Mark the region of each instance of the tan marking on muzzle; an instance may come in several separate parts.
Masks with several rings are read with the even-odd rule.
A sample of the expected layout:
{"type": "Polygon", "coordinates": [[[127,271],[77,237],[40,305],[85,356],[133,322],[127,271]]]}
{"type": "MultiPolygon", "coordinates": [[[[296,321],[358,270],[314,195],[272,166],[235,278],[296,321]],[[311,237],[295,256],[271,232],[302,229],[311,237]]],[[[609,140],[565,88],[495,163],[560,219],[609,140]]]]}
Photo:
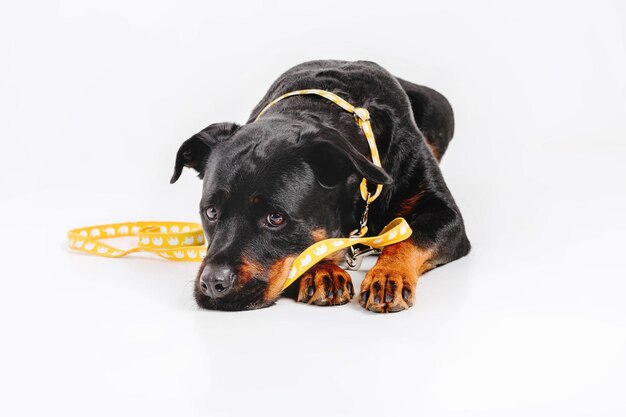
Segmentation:
{"type": "Polygon", "coordinates": [[[262,275],[264,269],[260,264],[246,257],[242,257],[242,260],[238,268],[237,275],[236,284],[238,288],[242,287],[256,276],[262,275]]]}
{"type": "Polygon", "coordinates": [[[268,285],[264,293],[264,301],[273,301],[281,294],[283,285],[285,282],[295,256],[289,256],[279,260],[270,266],[268,273],[268,285]]]}

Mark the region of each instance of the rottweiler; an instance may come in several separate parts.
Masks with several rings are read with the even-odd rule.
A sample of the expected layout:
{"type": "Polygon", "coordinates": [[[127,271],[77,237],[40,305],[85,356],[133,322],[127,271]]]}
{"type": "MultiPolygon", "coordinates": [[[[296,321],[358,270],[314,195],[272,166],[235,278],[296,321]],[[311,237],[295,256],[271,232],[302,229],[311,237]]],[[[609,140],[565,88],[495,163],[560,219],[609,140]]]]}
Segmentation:
{"type": "Polygon", "coordinates": [[[282,288],[294,257],[315,242],[330,237],[345,237],[358,226],[365,204],[358,190],[363,177],[373,190],[377,184],[384,184],[382,192],[369,208],[369,235],[377,234],[389,221],[399,216],[405,218],[414,231],[409,239],[385,248],[363,280],[357,298],[360,305],[372,312],[398,312],[414,304],[417,279],[424,272],[462,257],[471,251],[462,216],[443,178],[438,165],[454,133],[453,111],[447,99],[435,90],[395,77],[376,63],[365,61],[316,60],[297,65],[280,76],[253,110],[245,125],[227,122],[211,124],[184,142],[177,152],[172,184],[180,177],[183,167],[195,169],[203,181],[200,214],[209,245],[195,281],[194,296],[201,308],[233,311],[255,309],[270,306],[283,294],[308,304],[330,306],[348,303],[356,294],[349,274],[339,266],[341,256],[331,257],[316,265],[283,292],[282,288]],[[281,100],[256,119],[267,104],[283,94],[302,89],[322,89],[336,94],[351,104],[368,110],[381,157],[382,169],[370,162],[370,150],[354,116],[327,99],[314,95],[299,95],[281,100]]]}

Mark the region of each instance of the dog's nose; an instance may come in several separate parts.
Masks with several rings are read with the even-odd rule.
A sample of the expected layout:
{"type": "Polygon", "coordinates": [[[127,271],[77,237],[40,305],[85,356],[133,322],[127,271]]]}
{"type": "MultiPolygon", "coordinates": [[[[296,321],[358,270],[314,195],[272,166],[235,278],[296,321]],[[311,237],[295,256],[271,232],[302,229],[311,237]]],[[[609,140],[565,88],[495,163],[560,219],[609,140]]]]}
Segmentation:
{"type": "Polygon", "coordinates": [[[202,272],[200,285],[203,293],[208,296],[215,298],[220,298],[227,294],[233,285],[235,276],[234,272],[229,267],[207,265],[202,272]]]}

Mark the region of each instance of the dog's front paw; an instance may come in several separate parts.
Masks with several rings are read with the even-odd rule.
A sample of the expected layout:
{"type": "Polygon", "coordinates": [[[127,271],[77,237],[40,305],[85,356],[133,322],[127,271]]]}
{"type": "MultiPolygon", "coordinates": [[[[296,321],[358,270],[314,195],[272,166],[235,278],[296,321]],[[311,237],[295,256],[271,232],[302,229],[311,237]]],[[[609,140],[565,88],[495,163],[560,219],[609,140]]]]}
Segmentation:
{"type": "Polygon", "coordinates": [[[297,301],[312,304],[324,306],[340,305],[348,303],[354,295],[354,288],[349,274],[344,270],[332,262],[324,262],[314,266],[301,277],[300,281],[297,301]]]}
{"type": "Polygon", "coordinates": [[[413,305],[414,301],[417,278],[417,274],[412,276],[406,271],[403,272],[385,267],[375,267],[368,272],[362,283],[358,300],[360,305],[370,311],[379,313],[388,312],[397,312],[407,309],[413,305]]]}

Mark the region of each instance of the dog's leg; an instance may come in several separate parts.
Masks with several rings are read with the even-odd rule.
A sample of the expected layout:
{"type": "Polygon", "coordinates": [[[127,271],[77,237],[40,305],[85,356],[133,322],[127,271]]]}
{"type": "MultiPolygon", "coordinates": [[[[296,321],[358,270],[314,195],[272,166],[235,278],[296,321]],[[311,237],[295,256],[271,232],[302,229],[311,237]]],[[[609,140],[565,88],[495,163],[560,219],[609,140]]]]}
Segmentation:
{"type": "Polygon", "coordinates": [[[340,305],[345,304],[351,300],[354,294],[354,289],[350,275],[344,270],[333,262],[329,261],[324,261],[314,266],[308,271],[293,285],[298,287],[297,295],[294,294],[298,302],[324,306],[340,305]]]}
{"type": "Polygon", "coordinates": [[[411,241],[405,241],[386,247],[383,251],[375,265],[367,274],[361,285],[361,290],[358,301],[363,307],[374,312],[397,312],[408,308],[414,304],[415,290],[418,277],[424,272],[433,268],[432,259],[433,251],[429,249],[420,249],[411,241]]]}
{"type": "Polygon", "coordinates": [[[414,230],[412,236],[407,240],[385,248],[374,266],[367,274],[361,285],[358,301],[365,308],[374,312],[397,312],[408,308],[413,305],[415,298],[415,290],[418,278],[422,273],[466,255],[471,248],[466,235],[461,215],[449,194],[441,198],[427,192],[420,192],[398,205],[403,210],[410,209],[404,216],[414,230]]]}

